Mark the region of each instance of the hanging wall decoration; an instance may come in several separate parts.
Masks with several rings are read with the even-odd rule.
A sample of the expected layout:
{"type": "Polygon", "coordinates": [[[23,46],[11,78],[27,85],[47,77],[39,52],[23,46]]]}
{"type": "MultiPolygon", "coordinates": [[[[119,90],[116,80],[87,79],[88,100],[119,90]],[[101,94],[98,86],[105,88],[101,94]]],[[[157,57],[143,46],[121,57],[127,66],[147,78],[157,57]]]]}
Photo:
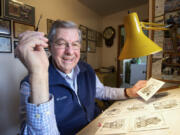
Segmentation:
{"type": "Polygon", "coordinates": [[[108,28],[107,26],[103,32],[103,38],[105,39],[105,43],[107,47],[111,47],[113,45],[113,41],[115,37],[115,29],[113,27],[109,26],[108,28]]]}
{"type": "Polygon", "coordinates": [[[4,17],[7,18],[18,21],[28,24],[33,25],[35,25],[35,8],[31,6],[24,4],[21,2],[10,0],[4,0],[4,17]]]}

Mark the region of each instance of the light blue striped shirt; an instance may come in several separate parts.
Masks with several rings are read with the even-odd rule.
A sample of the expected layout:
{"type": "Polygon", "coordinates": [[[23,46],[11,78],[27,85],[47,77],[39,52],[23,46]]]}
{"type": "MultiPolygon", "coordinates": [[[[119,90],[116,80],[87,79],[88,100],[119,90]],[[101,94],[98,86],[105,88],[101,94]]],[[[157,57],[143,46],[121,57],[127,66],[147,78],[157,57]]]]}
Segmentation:
{"type": "MultiPolygon", "coordinates": [[[[58,135],[61,133],[58,131],[54,110],[54,96],[50,94],[50,98],[48,102],[38,105],[33,104],[27,101],[30,95],[31,90],[30,89],[30,84],[26,82],[21,85],[20,92],[21,97],[20,100],[20,114],[21,122],[25,122],[24,126],[25,127],[21,129],[22,134],[25,135],[58,135]]],[[[124,88],[115,88],[104,86],[100,81],[96,75],[96,98],[101,99],[113,99],[111,100],[125,99],[124,92],[124,88]]],[[[77,96],[77,75],[79,74],[80,70],[78,66],[76,66],[69,75],[62,72],[57,69],[61,76],[63,76],[67,82],[68,83],[69,83],[71,87],[75,92],[77,96]]]]}

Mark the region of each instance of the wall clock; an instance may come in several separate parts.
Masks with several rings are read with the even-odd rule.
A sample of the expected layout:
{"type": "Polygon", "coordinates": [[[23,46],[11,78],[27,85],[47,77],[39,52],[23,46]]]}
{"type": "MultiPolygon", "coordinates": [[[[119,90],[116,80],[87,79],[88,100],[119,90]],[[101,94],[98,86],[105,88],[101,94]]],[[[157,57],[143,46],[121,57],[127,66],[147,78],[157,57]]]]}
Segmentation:
{"type": "Polygon", "coordinates": [[[115,36],[115,29],[113,27],[109,26],[108,27],[107,26],[103,32],[103,38],[105,39],[105,43],[107,47],[111,47],[113,45],[113,41],[115,36]]]}

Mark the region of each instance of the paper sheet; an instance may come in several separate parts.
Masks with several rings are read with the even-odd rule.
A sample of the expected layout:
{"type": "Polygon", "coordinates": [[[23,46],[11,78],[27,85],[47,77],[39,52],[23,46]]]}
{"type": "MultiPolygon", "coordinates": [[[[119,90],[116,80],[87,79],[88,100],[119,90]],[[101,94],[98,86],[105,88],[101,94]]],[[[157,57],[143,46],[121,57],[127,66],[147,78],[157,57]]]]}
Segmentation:
{"type": "Polygon", "coordinates": [[[157,80],[153,78],[150,78],[148,81],[146,86],[138,91],[137,94],[141,97],[146,101],[150,99],[164,84],[164,82],[162,81],[157,80]]]}

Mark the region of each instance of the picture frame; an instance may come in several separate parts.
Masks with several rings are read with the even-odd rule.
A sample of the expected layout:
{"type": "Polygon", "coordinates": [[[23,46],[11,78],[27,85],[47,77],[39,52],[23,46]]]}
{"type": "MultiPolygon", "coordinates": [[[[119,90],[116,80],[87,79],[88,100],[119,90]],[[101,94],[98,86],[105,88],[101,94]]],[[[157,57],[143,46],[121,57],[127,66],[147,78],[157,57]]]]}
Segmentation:
{"type": "Polygon", "coordinates": [[[87,36],[88,41],[89,40],[93,40],[93,31],[90,29],[88,29],[87,36]]]}
{"type": "Polygon", "coordinates": [[[86,52],[87,50],[87,40],[86,39],[82,39],[81,46],[80,52],[81,51],[82,52],[86,52]]]}
{"type": "Polygon", "coordinates": [[[96,47],[103,47],[102,38],[102,33],[98,32],[96,34],[96,47]]]}
{"type": "Polygon", "coordinates": [[[11,39],[10,37],[4,37],[0,36],[0,53],[11,53],[12,52],[12,48],[11,39]]]}
{"type": "Polygon", "coordinates": [[[5,35],[10,36],[11,34],[11,21],[6,19],[0,18],[0,35],[5,35]]]}
{"type": "Polygon", "coordinates": [[[10,19],[18,21],[24,23],[31,25],[35,25],[35,8],[29,5],[23,4],[25,3],[9,0],[4,0],[4,17],[10,19]]]}
{"type": "Polygon", "coordinates": [[[19,34],[29,30],[30,31],[34,31],[35,29],[36,28],[32,25],[25,24],[17,22],[13,22],[13,28],[14,34],[14,38],[18,38],[18,36],[19,34]]]}
{"type": "Polygon", "coordinates": [[[91,40],[96,41],[96,31],[92,30],[91,40]]]}
{"type": "Polygon", "coordinates": [[[87,39],[87,30],[88,28],[86,26],[80,25],[79,28],[82,34],[82,39],[87,39]]]}
{"type": "Polygon", "coordinates": [[[52,25],[55,21],[50,19],[47,19],[47,35],[49,33],[52,25]]]}
{"type": "Polygon", "coordinates": [[[96,42],[94,41],[88,40],[88,52],[95,53],[96,51],[96,42]]]}

